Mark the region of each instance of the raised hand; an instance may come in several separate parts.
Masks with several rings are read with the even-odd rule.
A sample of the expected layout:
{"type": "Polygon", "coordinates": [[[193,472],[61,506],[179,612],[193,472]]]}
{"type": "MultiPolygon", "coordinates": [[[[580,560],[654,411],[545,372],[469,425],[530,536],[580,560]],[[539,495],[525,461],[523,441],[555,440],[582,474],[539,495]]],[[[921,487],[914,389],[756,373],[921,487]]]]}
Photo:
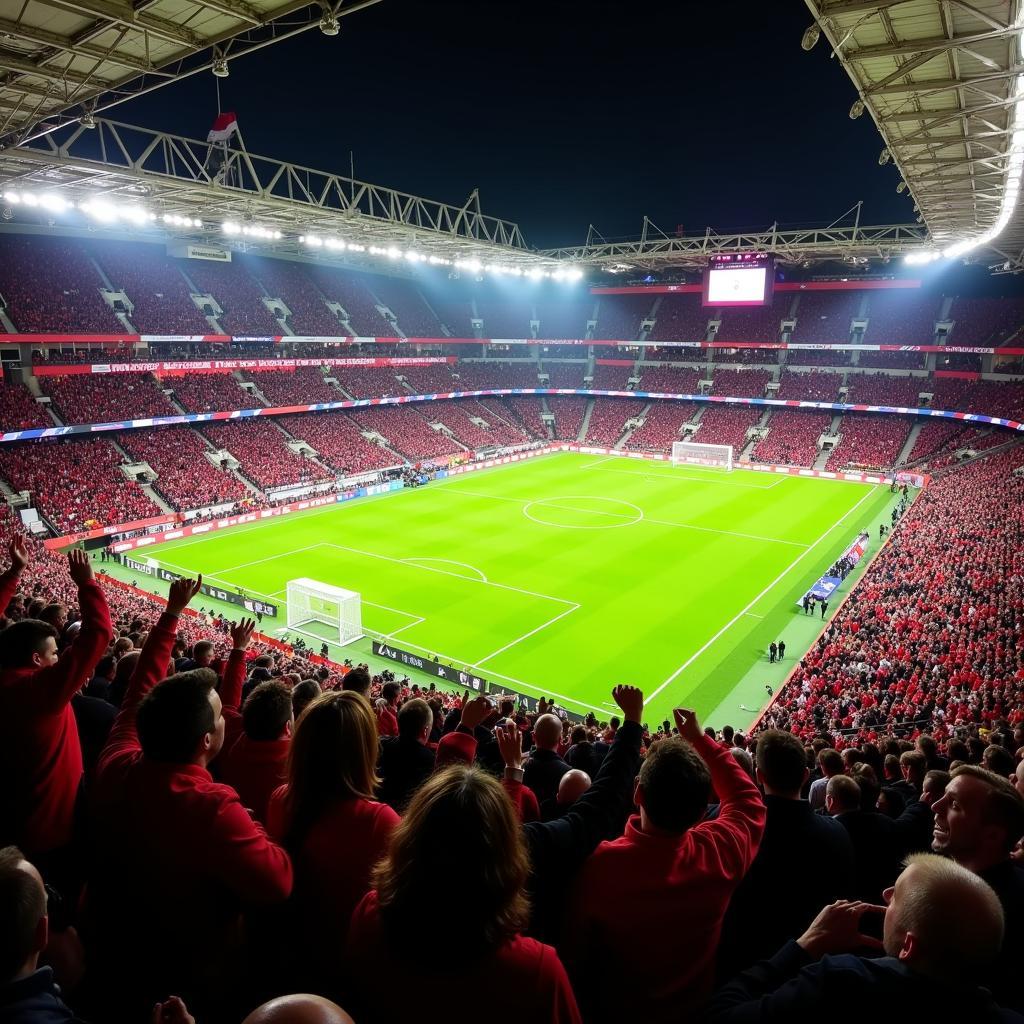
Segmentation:
{"type": "Polygon", "coordinates": [[[188,1011],[185,1003],[178,996],[171,996],[167,1001],[155,1003],[151,1018],[151,1024],[196,1024],[195,1020],[188,1011]]]}
{"type": "Polygon", "coordinates": [[[697,742],[703,735],[696,713],[693,709],[677,708],[673,711],[675,723],[681,737],[692,743],[697,742]]]}
{"type": "Polygon", "coordinates": [[[613,699],[623,713],[625,720],[640,724],[642,718],[644,698],[642,690],[630,685],[617,685],[612,692],[613,699]]]}
{"type": "Polygon", "coordinates": [[[250,618],[244,618],[237,623],[231,626],[231,635],[234,648],[238,650],[246,650],[251,640],[255,627],[255,621],[250,618]]]}
{"type": "Polygon", "coordinates": [[[863,934],[860,927],[861,919],[868,913],[885,914],[886,907],[863,902],[841,900],[825,906],[797,942],[813,958],[850,952],[863,947],[882,949],[884,944],[878,938],[863,934]]]}
{"type": "Polygon", "coordinates": [[[80,587],[94,579],[93,569],[87,553],[81,549],[76,548],[68,551],[69,574],[76,585],[80,587]]]}
{"type": "Polygon", "coordinates": [[[495,735],[501,755],[507,768],[521,769],[524,761],[520,731],[516,723],[510,719],[506,719],[506,725],[495,727],[495,735]]]}
{"type": "Polygon", "coordinates": [[[30,556],[30,550],[27,539],[22,535],[17,535],[11,541],[9,545],[9,553],[11,569],[20,574],[28,564],[30,556]]]}
{"type": "Polygon", "coordinates": [[[489,699],[482,695],[478,695],[469,700],[465,699],[461,711],[461,724],[469,729],[473,729],[483,721],[490,714],[493,709],[489,699]]]}
{"type": "Polygon", "coordinates": [[[202,579],[201,573],[196,579],[184,578],[173,581],[169,589],[167,611],[172,614],[179,615],[200,590],[202,579]]]}

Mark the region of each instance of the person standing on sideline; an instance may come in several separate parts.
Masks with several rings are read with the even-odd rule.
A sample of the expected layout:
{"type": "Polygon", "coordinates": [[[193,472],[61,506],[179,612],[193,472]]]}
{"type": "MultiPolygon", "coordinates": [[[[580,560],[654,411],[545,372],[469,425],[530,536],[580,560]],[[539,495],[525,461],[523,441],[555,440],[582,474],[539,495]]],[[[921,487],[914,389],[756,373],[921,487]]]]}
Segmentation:
{"type": "Polygon", "coordinates": [[[777,644],[773,640],[769,647],[770,663],[775,663],[777,655],[777,644]]]}
{"type": "Polygon", "coordinates": [[[784,640],[780,640],[777,645],[778,653],[778,659],[780,662],[783,660],[785,653],[786,645],[784,640]]]}
{"type": "Polygon", "coordinates": [[[824,620],[828,607],[828,601],[823,599],[820,603],[821,613],[821,619],[824,620]]]}

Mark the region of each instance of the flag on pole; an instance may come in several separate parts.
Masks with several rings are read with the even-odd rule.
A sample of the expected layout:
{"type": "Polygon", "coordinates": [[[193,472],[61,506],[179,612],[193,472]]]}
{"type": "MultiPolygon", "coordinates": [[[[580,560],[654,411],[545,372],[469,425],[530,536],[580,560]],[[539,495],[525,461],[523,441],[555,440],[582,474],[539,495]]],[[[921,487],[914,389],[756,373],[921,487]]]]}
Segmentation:
{"type": "Polygon", "coordinates": [[[238,125],[236,116],[234,112],[226,112],[219,115],[215,120],[211,129],[208,134],[207,139],[208,142],[226,142],[238,129],[238,125]]]}

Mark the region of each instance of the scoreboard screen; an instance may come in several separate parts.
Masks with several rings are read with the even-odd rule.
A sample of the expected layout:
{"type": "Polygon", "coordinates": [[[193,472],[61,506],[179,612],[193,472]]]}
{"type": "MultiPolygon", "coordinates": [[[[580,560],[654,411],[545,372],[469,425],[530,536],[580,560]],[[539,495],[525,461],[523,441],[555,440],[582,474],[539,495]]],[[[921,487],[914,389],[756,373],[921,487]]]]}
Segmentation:
{"type": "Polygon", "coordinates": [[[704,275],[703,306],[760,306],[768,304],[772,301],[774,277],[773,259],[767,253],[747,253],[743,254],[728,254],[712,257],[704,275]]]}

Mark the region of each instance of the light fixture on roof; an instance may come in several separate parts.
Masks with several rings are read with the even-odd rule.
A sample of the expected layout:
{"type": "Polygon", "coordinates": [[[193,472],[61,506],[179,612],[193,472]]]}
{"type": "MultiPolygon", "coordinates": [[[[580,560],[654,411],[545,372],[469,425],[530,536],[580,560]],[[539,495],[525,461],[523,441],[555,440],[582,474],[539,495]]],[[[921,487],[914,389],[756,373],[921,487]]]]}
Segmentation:
{"type": "Polygon", "coordinates": [[[812,23],[804,32],[801,41],[801,47],[805,52],[809,52],[815,47],[819,40],[821,35],[821,30],[817,23],[812,23]]]}
{"type": "Polygon", "coordinates": [[[220,78],[228,78],[230,73],[227,60],[222,57],[218,57],[213,60],[211,69],[213,76],[220,78]]]}
{"type": "Polygon", "coordinates": [[[81,127],[87,129],[95,129],[96,125],[95,119],[92,113],[87,110],[82,115],[79,121],[81,127]]]}
{"type": "Polygon", "coordinates": [[[320,31],[326,36],[333,37],[339,34],[340,23],[338,18],[331,10],[326,10],[320,19],[319,24],[320,31]]]}
{"type": "Polygon", "coordinates": [[[879,155],[878,161],[879,166],[883,166],[889,163],[891,159],[891,155],[890,150],[884,146],[879,155]]]}
{"type": "Polygon", "coordinates": [[[865,110],[865,104],[859,97],[851,106],[849,112],[849,118],[854,120],[860,118],[863,114],[865,110]]]}
{"type": "Polygon", "coordinates": [[[898,194],[903,194],[908,188],[906,180],[901,180],[898,184],[896,190],[898,194]]]}

